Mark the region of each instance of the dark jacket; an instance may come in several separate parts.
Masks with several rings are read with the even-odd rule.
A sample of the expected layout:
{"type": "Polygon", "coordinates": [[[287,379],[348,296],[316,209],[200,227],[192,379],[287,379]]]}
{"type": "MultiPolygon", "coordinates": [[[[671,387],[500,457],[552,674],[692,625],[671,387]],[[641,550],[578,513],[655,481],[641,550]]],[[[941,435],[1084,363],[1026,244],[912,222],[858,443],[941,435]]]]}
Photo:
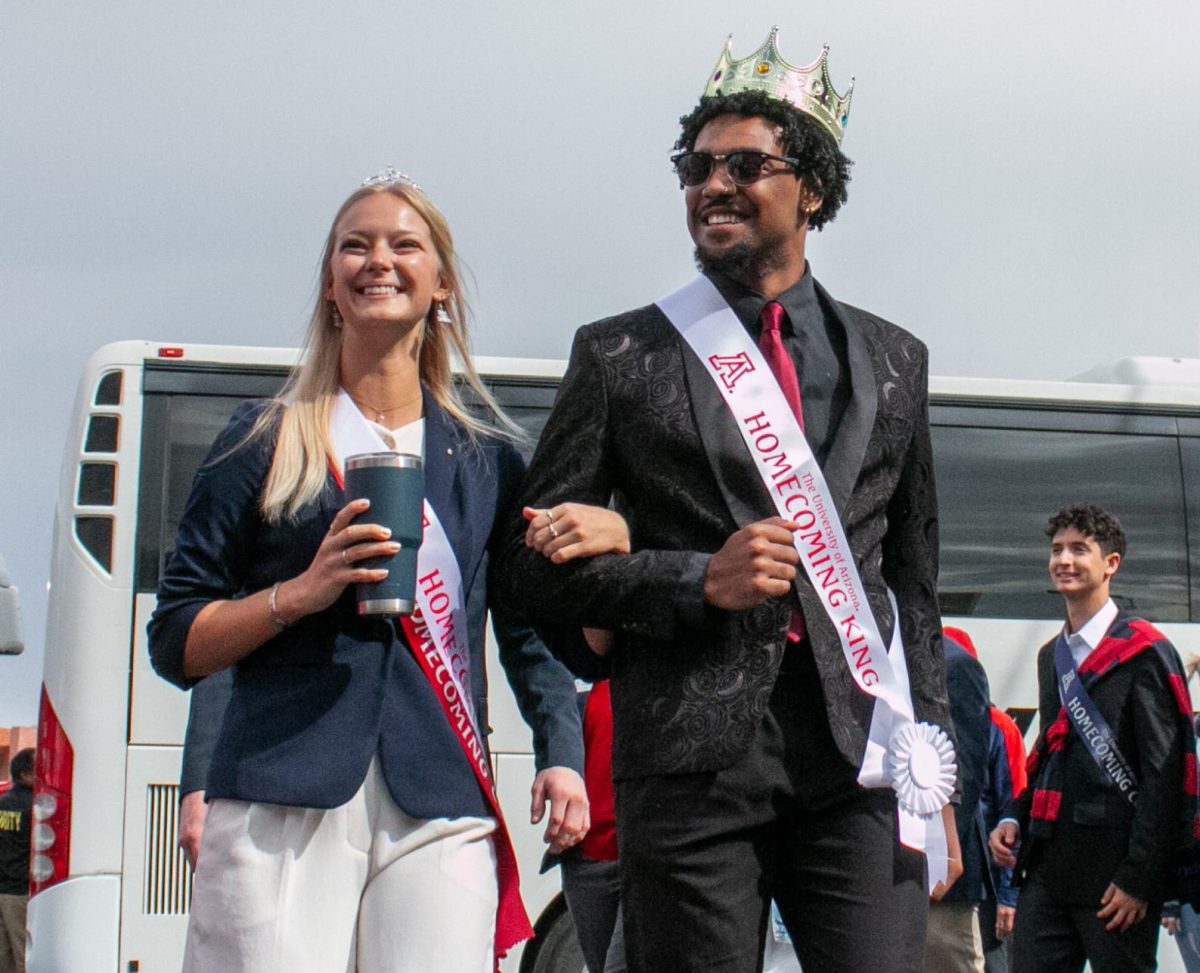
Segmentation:
{"type": "MultiPolygon", "coordinates": [[[[612,675],[615,777],[713,770],[729,766],[746,752],[765,711],[780,666],[793,598],[779,598],[741,613],[710,610],[703,604],[703,580],[709,557],[741,526],[776,514],[732,417],[702,365],[655,305],[586,326],[576,336],[568,370],[530,468],[522,502],[540,507],[566,501],[606,505],[613,496],[630,523],[633,552],[555,565],[523,546],[524,524],[511,521],[504,565],[507,589],[580,675],[612,675]],[[618,639],[609,660],[599,664],[577,633],[585,625],[615,630],[618,639]]],[[[890,585],[898,599],[917,718],[949,725],[936,594],[937,520],[927,409],[927,352],[920,340],[872,315],[835,302],[818,286],[818,294],[845,328],[852,394],[823,467],[880,628],[889,636],[893,620],[885,589],[890,585]]],[[[835,632],[806,578],[796,584],[821,678],[832,731],[840,751],[857,765],[863,754],[873,701],[854,684],[835,632]]]]}
{"type": "Polygon", "coordinates": [[[993,896],[981,803],[988,774],[989,744],[992,725],[989,713],[990,694],[986,675],[981,664],[953,640],[946,638],[944,642],[947,688],[956,738],[956,754],[961,803],[955,806],[956,826],[962,853],[963,874],[945,895],[943,902],[979,902],[993,896]]]}
{"type": "MultiPolygon", "coordinates": [[[[985,838],[999,823],[1001,814],[1014,799],[1014,788],[1010,766],[1008,746],[1004,733],[996,723],[993,715],[990,731],[987,781],[979,804],[985,838]]],[[[1018,891],[1013,884],[1013,869],[996,865],[989,851],[987,859],[991,882],[990,886],[999,905],[1013,907],[1017,905],[1018,891]]]]}
{"type": "MultiPolygon", "coordinates": [[[[1156,652],[1150,648],[1122,661],[1087,687],[1096,707],[1109,725],[1138,782],[1137,799],[1133,805],[1096,764],[1073,728],[1068,732],[1063,749],[1062,799],[1050,839],[1041,840],[1029,836],[1030,809],[1039,784],[1031,777],[1028,787],[1007,812],[1021,823],[1022,841],[1016,872],[1018,882],[1034,872],[1055,896],[1067,903],[1097,907],[1108,885],[1113,883],[1130,895],[1159,904],[1181,838],[1179,819],[1184,743],[1178,732],[1178,711],[1166,671],[1156,652]]],[[[1054,639],[1040,648],[1038,658],[1040,744],[1061,710],[1054,664],[1054,639]]],[[[1110,632],[1127,625],[1130,617],[1122,613],[1114,622],[1110,632]]]]}
{"type": "MultiPolygon", "coordinates": [[[[231,694],[221,722],[207,779],[208,796],[319,808],[343,805],[357,790],[377,754],[392,796],[404,811],[417,818],[490,814],[461,748],[411,651],[389,619],[358,616],[351,588],[331,608],[299,620],[234,666],[231,694]]],[[[206,603],[256,592],[306,570],[345,497],[330,474],[322,496],[292,520],[270,525],[261,518],[258,504],[274,445],[270,436],[241,446],[261,407],[249,404],[238,411],[198,473],[181,525],[176,548],[161,578],[158,607],[149,624],[150,653],[158,672],[181,687],[192,684],[183,674],[183,648],[192,621],[206,603]]],[[[466,595],[470,645],[471,691],[480,727],[487,727],[487,679],[484,662],[484,626],[489,605],[487,580],[494,522],[511,504],[523,471],[520,457],[511,446],[493,439],[472,440],[427,394],[425,398],[426,496],[437,511],[457,557],[466,595]]],[[[582,770],[582,748],[573,679],[511,612],[492,604],[501,656],[532,724],[543,761],[582,770]]],[[[219,692],[210,701],[218,709],[219,692]]]]}
{"type": "Polygon", "coordinates": [[[30,851],[32,789],[17,781],[10,790],[0,796],[0,894],[11,895],[27,895],[30,851]]]}

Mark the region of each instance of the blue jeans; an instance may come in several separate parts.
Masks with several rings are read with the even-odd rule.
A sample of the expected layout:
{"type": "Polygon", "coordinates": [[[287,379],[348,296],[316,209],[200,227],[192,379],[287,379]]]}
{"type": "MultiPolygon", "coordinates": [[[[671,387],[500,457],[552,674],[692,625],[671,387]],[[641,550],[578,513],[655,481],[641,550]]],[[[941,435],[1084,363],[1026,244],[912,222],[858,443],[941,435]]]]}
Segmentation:
{"type": "Polygon", "coordinates": [[[1200,973],[1200,917],[1190,905],[1184,904],[1181,908],[1180,916],[1181,926],[1180,930],[1174,937],[1187,973],[1200,973]]]}

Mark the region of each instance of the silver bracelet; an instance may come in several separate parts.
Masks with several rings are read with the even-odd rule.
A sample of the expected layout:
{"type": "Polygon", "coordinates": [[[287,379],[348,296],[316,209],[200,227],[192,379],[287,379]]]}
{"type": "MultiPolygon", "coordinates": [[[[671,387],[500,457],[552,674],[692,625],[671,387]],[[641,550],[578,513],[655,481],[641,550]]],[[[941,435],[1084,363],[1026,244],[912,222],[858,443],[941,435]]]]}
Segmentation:
{"type": "Polygon", "coordinates": [[[281,633],[290,624],[280,614],[277,607],[277,594],[282,582],[276,582],[271,589],[269,595],[269,608],[271,620],[281,633]]]}

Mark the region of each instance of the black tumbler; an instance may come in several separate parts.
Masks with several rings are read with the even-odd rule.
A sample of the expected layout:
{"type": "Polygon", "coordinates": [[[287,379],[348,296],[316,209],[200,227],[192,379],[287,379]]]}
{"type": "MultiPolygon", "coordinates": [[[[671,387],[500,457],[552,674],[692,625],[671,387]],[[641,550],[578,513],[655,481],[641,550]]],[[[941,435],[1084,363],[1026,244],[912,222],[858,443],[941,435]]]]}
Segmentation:
{"type": "Polygon", "coordinates": [[[362,498],[370,499],[371,507],[359,517],[365,522],[378,524],[391,529],[391,540],[400,544],[400,549],[395,555],[370,558],[356,562],[361,567],[389,569],[388,577],[377,583],[358,583],[357,588],[358,613],[364,615],[408,615],[414,611],[418,551],[423,537],[424,476],[422,459],[416,455],[386,452],[352,455],[345,460],[345,492],[347,501],[362,498]]]}

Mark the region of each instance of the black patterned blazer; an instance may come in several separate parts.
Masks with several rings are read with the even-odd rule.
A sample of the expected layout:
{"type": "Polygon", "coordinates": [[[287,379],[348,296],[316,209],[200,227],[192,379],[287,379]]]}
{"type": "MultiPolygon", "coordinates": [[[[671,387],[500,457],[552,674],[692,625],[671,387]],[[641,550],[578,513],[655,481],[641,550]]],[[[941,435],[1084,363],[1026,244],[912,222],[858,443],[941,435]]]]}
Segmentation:
{"type": "MultiPolygon", "coordinates": [[[[727,612],[703,605],[703,579],[708,560],[739,527],[776,514],[731,415],[697,357],[654,304],[585,327],[577,332],[567,373],[529,469],[523,501],[538,507],[569,501],[605,505],[613,498],[630,525],[633,552],[556,565],[523,545],[524,524],[515,522],[496,580],[530,617],[572,669],[586,677],[611,674],[614,715],[614,777],[722,769],[746,752],[767,707],[783,654],[792,598],[777,598],[749,611],[727,612]],[[581,639],[582,626],[612,629],[618,636],[610,657],[598,661],[581,639]]],[[[898,600],[917,717],[949,728],[936,583],[938,543],[935,493],[928,423],[926,347],[911,334],[870,314],[835,302],[818,284],[817,293],[845,327],[852,394],[823,468],[882,633],[891,634],[893,619],[885,588],[890,585],[898,600]]],[[[796,586],[822,682],[834,738],[843,754],[856,765],[862,760],[873,701],[854,684],[834,629],[802,572],[796,586]]]]}

